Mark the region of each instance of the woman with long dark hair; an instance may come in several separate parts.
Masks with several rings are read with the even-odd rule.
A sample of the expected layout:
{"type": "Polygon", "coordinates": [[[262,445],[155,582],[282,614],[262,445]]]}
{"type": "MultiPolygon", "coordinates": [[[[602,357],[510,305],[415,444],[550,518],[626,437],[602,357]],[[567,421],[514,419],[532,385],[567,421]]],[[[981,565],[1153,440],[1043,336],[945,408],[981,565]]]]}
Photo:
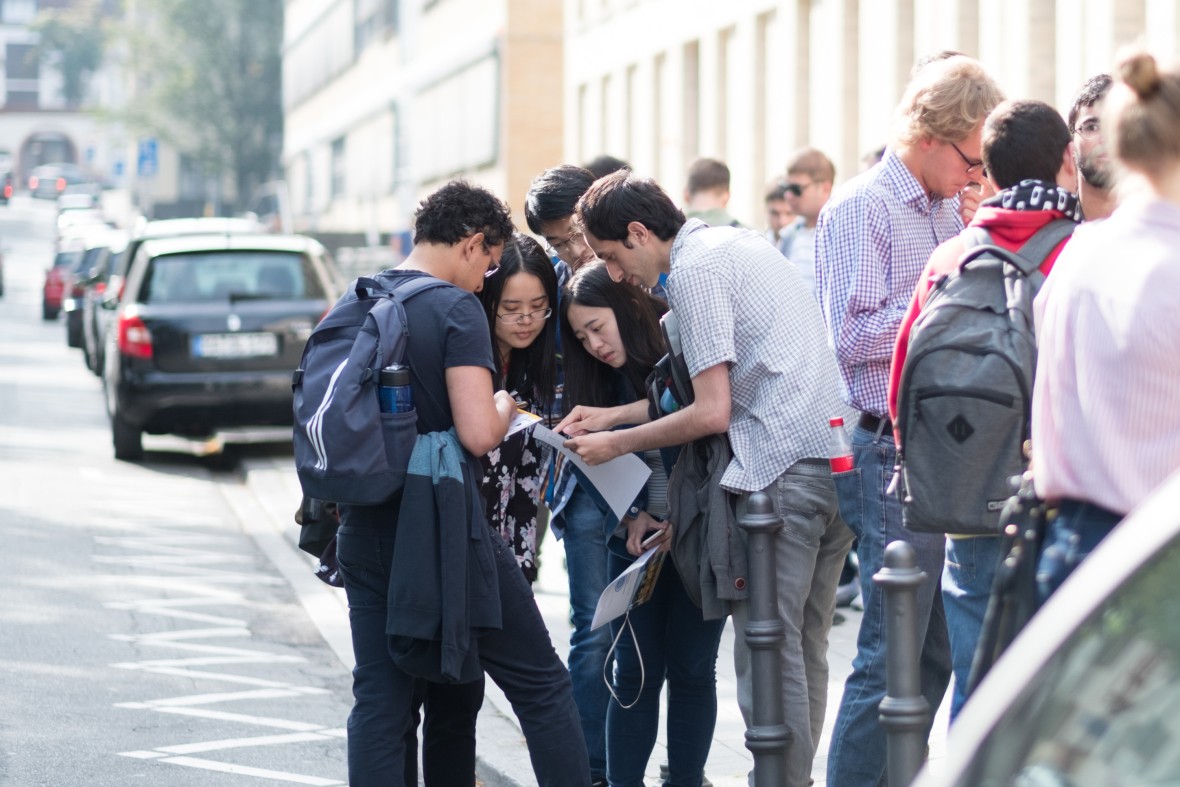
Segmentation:
{"type": "MultiPolygon", "coordinates": [[[[488,278],[479,297],[487,314],[497,369],[494,380],[497,387],[511,392],[530,412],[547,416],[553,408],[557,375],[556,328],[553,309],[557,301],[557,279],[552,263],[535,239],[518,232],[504,249],[497,274],[488,278]]],[[[539,538],[537,519],[546,452],[527,429],[511,435],[487,455],[482,486],[488,522],[514,550],[521,568],[530,583],[537,579],[539,538]]]]}
{"type": "MultiPolygon", "coordinates": [[[[716,721],[715,663],[724,620],[705,621],[684,588],[671,560],[665,560],[650,599],[610,624],[615,643],[615,666],[606,718],[607,780],[612,787],[640,787],[658,735],[660,694],[665,681],[668,686],[667,741],[669,774],[666,783],[686,787],[700,787],[716,721]]],[[[565,369],[565,404],[568,409],[578,405],[611,407],[644,399],[646,377],[664,352],[658,321],[667,305],[636,286],[613,282],[603,262],[594,262],[578,270],[563,290],[561,313],[565,369]]],[[[601,525],[606,539],[608,577],[618,577],[647,548],[668,549],[671,531],[665,519],[668,463],[658,450],[641,455],[652,471],[648,484],[620,522],[605,506],[600,506],[601,525]]]]}

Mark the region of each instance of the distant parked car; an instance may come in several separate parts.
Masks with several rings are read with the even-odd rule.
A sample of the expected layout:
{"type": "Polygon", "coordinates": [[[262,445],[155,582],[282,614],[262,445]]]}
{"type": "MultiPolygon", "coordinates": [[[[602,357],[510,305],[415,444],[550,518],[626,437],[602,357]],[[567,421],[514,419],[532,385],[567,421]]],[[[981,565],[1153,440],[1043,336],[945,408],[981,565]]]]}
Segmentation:
{"type": "Polygon", "coordinates": [[[203,438],[230,426],[288,426],[292,424],[291,373],[298,365],[307,336],[338,295],[325,249],[317,241],[299,236],[253,235],[207,235],[143,241],[132,259],[105,354],[104,386],[116,459],[141,459],[143,433],[171,433],[203,438]]]}
{"type": "Polygon", "coordinates": [[[3,255],[2,251],[0,251],[0,296],[4,296],[4,270],[3,255]]]}
{"type": "Polygon", "coordinates": [[[914,783],[914,787],[1081,787],[1089,785],[1173,785],[1180,782],[1180,727],[1175,710],[1180,706],[1180,601],[1175,588],[1180,567],[1180,474],[1176,474],[1148,497],[1102,541],[1046,603],[987,674],[956,719],[946,743],[946,757],[927,768],[914,783]]]}
{"type": "Polygon", "coordinates": [[[82,296],[82,347],[86,366],[97,375],[102,375],[104,338],[102,332],[104,314],[102,306],[113,262],[129,243],[126,231],[112,230],[104,235],[96,236],[92,242],[94,246],[87,253],[92,256],[87,271],[87,281],[82,296]]]}
{"type": "MultiPolygon", "coordinates": [[[[105,287],[105,262],[109,257],[111,244],[125,243],[125,233],[104,226],[102,230],[92,230],[81,238],[84,249],[81,259],[69,279],[62,307],[65,314],[67,342],[69,347],[85,348],[85,320],[87,316],[85,306],[89,290],[98,285],[105,287]]],[[[91,357],[86,355],[87,366],[91,368],[91,357]]]]}
{"type": "Polygon", "coordinates": [[[55,199],[66,190],[69,185],[92,183],[93,179],[74,164],[66,163],[53,163],[39,166],[33,169],[28,180],[28,187],[31,195],[38,198],[55,199]]]}
{"type": "Polygon", "coordinates": [[[81,260],[85,248],[80,240],[62,246],[56,254],[51,267],[47,269],[43,286],[42,309],[42,318],[47,321],[56,319],[62,308],[66,289],[72,272],[81,260]]]}
{"type": "Polygon", "coordinates": [[[11,170],[6,168],[0,171],[0,204],[7,205],[14,192],[14,179],[11,170]]]}

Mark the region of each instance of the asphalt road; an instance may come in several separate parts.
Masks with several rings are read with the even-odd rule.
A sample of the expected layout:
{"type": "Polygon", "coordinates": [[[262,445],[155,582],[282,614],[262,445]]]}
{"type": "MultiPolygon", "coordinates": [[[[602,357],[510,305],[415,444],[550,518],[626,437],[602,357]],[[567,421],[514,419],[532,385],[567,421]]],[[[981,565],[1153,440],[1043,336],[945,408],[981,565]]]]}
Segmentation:
{"type": "Polygon", "coordinates": [[[4,556],[0,587],[0,784],[7,785],[343,785],[346,779],[344,725],[350,705],[350,676],[315,628],[287,582],[241,527],[227,499],[243,485],[236,458],[289,452],[289,445],[253,445],[241,452],[201,457],[201,447],[178,439],[145,437],[146,459],[137,465],[114,461],[99,379],[86,370],[79,350],[66,347],[64,323],[41,321],[39,287],[52,256],[53,204],[19,196],[0,210],[0,243],[5,255],[5,294],[0,300],[0,548],[4,556]]]}

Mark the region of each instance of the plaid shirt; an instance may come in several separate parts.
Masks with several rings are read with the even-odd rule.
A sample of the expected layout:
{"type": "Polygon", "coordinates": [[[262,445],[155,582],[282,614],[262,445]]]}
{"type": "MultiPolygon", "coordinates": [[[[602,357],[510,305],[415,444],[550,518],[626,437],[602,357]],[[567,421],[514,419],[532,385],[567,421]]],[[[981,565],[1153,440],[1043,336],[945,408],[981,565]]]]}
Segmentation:
{"type": "Polygon", "coordinates": [[[838,376],[834,355],[828,346],[818,306],[800,275],[763,236],[750,230],[728,227],[708,227],[697,219],[689,219],[673,241],[667,289],[670,306],[677,315],[689,374],[694,375],[721,363],[728,364],[732,404],[728,433],[734,456],[720,483],[730,491],[762,490],[800,459],[827,457],[828,417],[845,412],[838,395],[838,376]]]}
{"type": "Polygon", "coordinates": [[[821,211],[816,228],[815,262],[817,295],[852,408],[880,416],[888,414],[887,396],[890,367],[897,333],[923,268],[937,246],[962,231],[958,197],[931,200],[919,182],[890,148],[879,164],[840,187],[821,211]]]}

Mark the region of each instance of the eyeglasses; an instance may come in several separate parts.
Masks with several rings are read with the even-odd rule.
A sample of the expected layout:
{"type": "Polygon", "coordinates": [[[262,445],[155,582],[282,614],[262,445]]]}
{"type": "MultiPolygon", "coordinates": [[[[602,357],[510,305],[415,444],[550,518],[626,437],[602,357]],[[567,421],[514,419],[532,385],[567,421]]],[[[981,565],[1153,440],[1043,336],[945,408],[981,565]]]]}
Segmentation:
{"type": "Polygon", "coordinates": [[[1101,124],[1099,119],[1095,118],[1089,118],[1075,128],[1075,133],[1084,139],[1091,139],[1100,135],[1101,131],[1101,124]]]}
{"type": "Polygon", "coordinates": [[[522,324],[527,321],[536,320],[546,320],[552,315],[552,308],[546,308],[524,313],[518,313],[496,314],[496,318],[501,322],[507,324],[522,324]]]}
{"type": "Polygon", "coordinates": [[[984,165],[982,161],[974,161],[967,157],[954,142],[949,142],[966,166],[966,174],[972,175],[978,172],[982,172],[986,176],[984,169],[984,165]]]}
{"type": "Polygon", "coordinates": [[[546,243],[546,249],[552,256],[563,257],[568,252],[570,244],[582,238],[582,233],[574,232],[569,235],[566,239],[552,244],[546,243]]]}
{"type": "MultiPolygon", "coordinates": [[[[500,269],[501,263],[493,258],[491,264],[483,275],[486,279],[496,274],[500,269]]],[[[488,253],[489,257],[492,258],[490,246],[485,242],[483,245],[483,250],[488,253]]]]}

